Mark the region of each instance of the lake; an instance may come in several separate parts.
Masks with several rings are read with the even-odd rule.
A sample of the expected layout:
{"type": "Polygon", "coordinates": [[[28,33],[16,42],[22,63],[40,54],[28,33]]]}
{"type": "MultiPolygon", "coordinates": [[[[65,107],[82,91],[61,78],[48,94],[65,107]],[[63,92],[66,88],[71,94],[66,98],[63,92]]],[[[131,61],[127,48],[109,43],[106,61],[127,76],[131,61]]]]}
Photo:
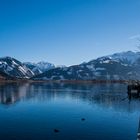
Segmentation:
{"type": "Polygon", "coordinates": [[[4,84],[0,84],[0,140],[66,140],[136,140],[137,136],[138,125],[140,114],[140,99],[135,99],[129,100],[127,97],[127,85],[123,84],[80,84],[46,83],[14,83],[4,84]]]}

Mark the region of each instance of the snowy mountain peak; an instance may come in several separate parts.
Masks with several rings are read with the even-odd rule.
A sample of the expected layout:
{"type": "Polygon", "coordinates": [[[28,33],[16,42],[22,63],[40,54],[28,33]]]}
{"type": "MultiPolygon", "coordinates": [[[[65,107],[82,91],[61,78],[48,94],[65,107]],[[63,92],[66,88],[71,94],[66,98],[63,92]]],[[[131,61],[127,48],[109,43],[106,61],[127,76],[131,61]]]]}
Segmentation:
{"type": "Polygon", "coordinates": [[[134,63],[139,57],[140,59],[140,52],[138,52],[126,51],[128,52],[116,53],[112,55],[109,56],[113,59],[118,59],[123,61],[124,60],[128,60],[130,63],[134,63]]]}
{"type": "Polygon", "coordinates": [[[126,51],[128,52],[114,53],[114,54],[101,57],[98,58],[98,60],[109,59],[115,61],[119,61],[126,62],[130,64],[134,63],[135,61],[136,63],[136,59],[137,61],[140,57],[140,52],[126,51]]]}
{"type": "Polygon", "coordinates": [[[54,64],[42,61],[41,61],[36,64],[38,68],[39,67],[42,71],[45,71],[49,69],[55,68],[55,65],[54,64]]]}
{"type": "Polygon", "coordinates": [[[36,75],[40,74],[48,70],[55,68],[55,65],[54,64],[47,62],[41,61],[37,63],[25,62],[24,65],[33,71],[35,74],[36,75]]]}
{"type": "Polygon", "coordinates": [[[76,65],[64,68],[58,68],[52,69],[34,77],[33,78],[33,79],[38,80],[121,80],[136,79],[140,79],[140,52],[135,52],[127,51],[129,52],[115,53],[116,54],[100,57],[98,58],[93,60],[86,63],[83,63],[79,65],[76,65]]]}
{"type": "Polygon", "coordinates": [[[29,78],[35,75],[34,74],[34,73],[19,61],[11,57],[3,57],[1,58],[0,59],[0,71],[1,71],[5,73],[14,77],[21,78],[29,78]]]}
{"type": "Polygon", "coordinates": [[[127,52],[115,53],[111,55],[103,56],[88,62],[82,63],[79,65],[75,65],[68,67],[61,65],[63,66],[55,66],[54,64],[42,61],[37,63],[31,63],[29,62],[23,63],[11,57],[6,57],[0,58],[0,72],[2,72],[12,77],[21,78],[29,78],[45,80],[65,80],[63,79],[70,80],[89,80],[98,79],[96,80],[103,79],[118,79],[116,80],[125,79],[140,79],[140,52],[136,52],[128,51],[127,52]]]}

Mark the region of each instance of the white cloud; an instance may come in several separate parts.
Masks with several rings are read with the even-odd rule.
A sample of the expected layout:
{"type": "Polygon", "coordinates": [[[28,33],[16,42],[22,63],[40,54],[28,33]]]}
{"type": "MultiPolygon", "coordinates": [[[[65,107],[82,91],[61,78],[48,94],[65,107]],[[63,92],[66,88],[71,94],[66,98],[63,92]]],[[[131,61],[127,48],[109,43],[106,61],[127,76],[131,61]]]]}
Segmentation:
{"type": "Polygon", "coordinates": [[[135,39],[140,39],[140,34],[136,34],[138,35],[134,35],[130,37],[128,38],[132,40],[135,39]]]}

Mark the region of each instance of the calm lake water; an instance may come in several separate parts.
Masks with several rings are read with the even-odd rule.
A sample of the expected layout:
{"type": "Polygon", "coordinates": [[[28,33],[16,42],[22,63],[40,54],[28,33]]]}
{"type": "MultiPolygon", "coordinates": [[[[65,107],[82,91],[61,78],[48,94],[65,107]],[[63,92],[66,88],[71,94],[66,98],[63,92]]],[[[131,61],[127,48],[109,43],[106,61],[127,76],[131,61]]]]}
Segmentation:
{"type": "Polygon", "coordinates": [[[24,84],[0,84],[0,140],[136,140],[137,136],[138,125],[140,114],[140,100],[136,99],[128,100],[127,95],[127,86],[123,84],[62,84],[34,83],[30,84],[26,83],[24,84]],[[58,133],[54,132],[54,128],[60,131],[58,133]],[[82,120],[83,117],[86,120],[82,120]]]}

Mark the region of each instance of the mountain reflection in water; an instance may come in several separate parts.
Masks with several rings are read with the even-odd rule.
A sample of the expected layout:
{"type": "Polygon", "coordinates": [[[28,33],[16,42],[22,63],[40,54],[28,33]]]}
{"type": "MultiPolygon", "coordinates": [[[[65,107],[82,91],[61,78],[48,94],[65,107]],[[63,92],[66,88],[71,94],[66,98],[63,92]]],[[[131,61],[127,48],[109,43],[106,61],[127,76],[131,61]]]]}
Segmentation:
{"type": "Polygon", "coordinates": [[[31,100],[35,100],[42,101],[43,102],[52,100],[58,97],[59,98],[60,97],[64,98],[69,97],[75,99],[79,99],[89,103],[90,104],[96,104],[101,107],[104,108],[112,108],[116,110],[117,111],[124,111],[128,112],[139,111],[140,101],[137,99],[129,101],[127,94],[127,86],[123,84],[73,84],[53,83],[17,83],[10,83],[8,84],[1,84],[0,87],[0,103],[9,106],[18,102],[33,99],[31,100]]]}

